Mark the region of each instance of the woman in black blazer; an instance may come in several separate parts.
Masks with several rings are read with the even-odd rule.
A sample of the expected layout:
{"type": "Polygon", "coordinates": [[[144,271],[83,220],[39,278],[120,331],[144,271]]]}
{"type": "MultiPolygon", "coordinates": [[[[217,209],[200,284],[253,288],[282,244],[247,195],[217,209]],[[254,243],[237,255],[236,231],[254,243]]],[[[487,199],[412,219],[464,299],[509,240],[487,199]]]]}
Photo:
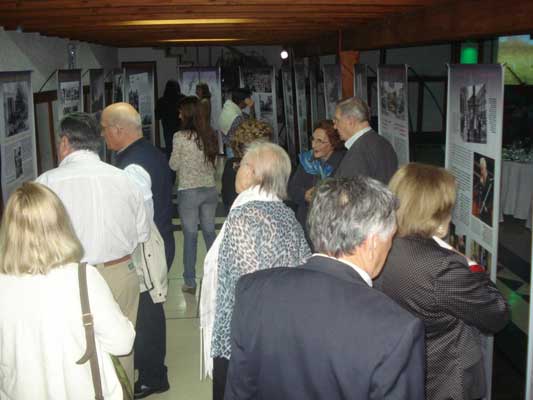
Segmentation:
{"type": "Polygon", "coordinates": [[[397,213],[398,231],[382,273],[376,286],[414,315],[424,321],[426,338],[426,399],[437,400],[456,400],[479,399],[486,395],[486,376],[481,348],[482,333],[492,334],[500,330],[506,325],[509,315],[507,304],[485,270],[448,246],[439,239],[446,237],[456,194],[455,178],[444,169],[422,164],[413,163],[402,166],[391,179],[389,187],[400,199],[400,207],[397,213]]]}

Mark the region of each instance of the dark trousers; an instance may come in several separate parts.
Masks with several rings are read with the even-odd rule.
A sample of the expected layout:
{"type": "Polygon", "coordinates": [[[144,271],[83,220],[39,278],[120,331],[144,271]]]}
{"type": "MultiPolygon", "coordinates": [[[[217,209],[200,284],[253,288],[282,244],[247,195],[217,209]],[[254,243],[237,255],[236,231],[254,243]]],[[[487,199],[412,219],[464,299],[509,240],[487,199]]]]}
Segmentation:
{"type": "Polygon", "coordinates": [[[213,360],[213,400],[223,400],[226,383],[227,374],[229,365],[229,360],[225,358],[219,357],[215,357],[213,360]]]}
{"type": "MultiPolygon", "coordinates": [[[[134,344],[134,364],[139,373],[138,383],[154,387],[164,386],[168,383],[167,374],[167,368],[164,363],[166,354],[166,322],[163,307],[163,303],[154,304],[148,291],[140,294],[139,306],[137,315],[136,330],[136,336],[134,344]]],[[[165,246],[165,257],[169,270],[175,255],[175,247],[174,232],[170,231],[162,235],[165,246]]]]}
{"type": "Polygon", "coordinates": [[[153,303],[149,291],[140,294],[140,299],[137,317],[136,334],[134,345],[134,363],[135,367],[139,372],[138,382],[144,385],[155,387],[165,386],[168,382],[167,377],[167,368],[164,363],[166,352],[166,325],[163,307],[163,303],[153,303]]]}

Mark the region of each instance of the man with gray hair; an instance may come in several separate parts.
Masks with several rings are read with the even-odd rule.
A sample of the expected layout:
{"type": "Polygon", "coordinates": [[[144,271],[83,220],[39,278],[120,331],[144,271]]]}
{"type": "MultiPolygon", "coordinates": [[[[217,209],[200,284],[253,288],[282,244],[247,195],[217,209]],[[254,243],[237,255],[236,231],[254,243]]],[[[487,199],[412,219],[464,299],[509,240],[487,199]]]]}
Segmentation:
{"type": "Polygon", "coordinates": [[[338,101],[334,119],[335,127],[348,150],[335,173],[335,177],[351,177],[355,175],[363,175],[379,180],[386,185],[398,167],[397,155],[388,140],[379,135],[369,125],[370,113],[368,105],[361,99],[357,97],[353,97],[338,101]]]}
{"type": "Polygon", "coordinates": [[[379,275],[390,248],[396,230],[395,213],[398,201],[387,188],[376,180],[361,176],[350,179],[331,179],[319,184],[312,202],[308,219],[309,235],[317,253],[300,267],[270,269],[243,276],[237,284],[232,326],[232,349],[225,395],[226,400],[253,398],[282,399],[424,399],[424,325],[382,293],[372,288],[372,280],[379,275]]]}
{"type": "MultiPolygon", "coordinates": [[[[60,124],[58,151],[59,166],[46,172],[37,178],[37,182],[43,184],[56,193],[65,206],[84,251],[83,261],[95,266],[107,282],[124,315],[135,325],[139,300],[139,280],[131,256],[138,244],[147,241],[150,235],[150,224],[141,190],[128,176],[125,172],[101,161],[98,155],[102,140],[99,127],[94,117],[85,113],[72,113],[63,118],[60,124]]],[[[120,358],[131,382],[133,380],[133,353],[120,358]]]]}

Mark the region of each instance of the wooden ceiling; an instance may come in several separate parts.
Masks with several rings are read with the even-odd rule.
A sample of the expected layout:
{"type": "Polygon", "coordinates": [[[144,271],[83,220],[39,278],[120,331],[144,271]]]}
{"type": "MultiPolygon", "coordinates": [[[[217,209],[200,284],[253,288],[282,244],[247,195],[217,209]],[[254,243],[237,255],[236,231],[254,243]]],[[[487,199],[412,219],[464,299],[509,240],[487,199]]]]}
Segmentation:
{"type": "Polygon", "coordinates": [[[342,37],[341,48],[355,50],[446,41],[508,33],[530,33],[533,29],[533,0],[515,0],[508,2],[496,0],[287,0],[30,0],[0,0],[0,26],[7,30],[21,29],[25,32],[38,32],[43,35],[59,37],[119,47],[185,45],[244,45],[261,44],[294,45],[311,53],[320,49],[329,51],[338,49],[338,36],[342,37]]]}

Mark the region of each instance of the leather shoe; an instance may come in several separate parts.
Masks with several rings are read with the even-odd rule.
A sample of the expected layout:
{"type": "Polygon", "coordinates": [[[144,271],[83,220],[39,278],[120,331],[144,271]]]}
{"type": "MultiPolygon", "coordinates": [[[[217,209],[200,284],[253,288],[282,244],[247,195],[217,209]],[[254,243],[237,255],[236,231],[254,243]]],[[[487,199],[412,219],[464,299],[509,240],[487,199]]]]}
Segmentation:
{"type": "Polygon", "coordinates": [[[134,397],[134,399],[142,399],[147,397],[155,393],[162,393],[168,391],[170,387],[169,386],[168,382],[158,387],[153,386],[149,386],[141,384],[135,388],[134,397]]]}

